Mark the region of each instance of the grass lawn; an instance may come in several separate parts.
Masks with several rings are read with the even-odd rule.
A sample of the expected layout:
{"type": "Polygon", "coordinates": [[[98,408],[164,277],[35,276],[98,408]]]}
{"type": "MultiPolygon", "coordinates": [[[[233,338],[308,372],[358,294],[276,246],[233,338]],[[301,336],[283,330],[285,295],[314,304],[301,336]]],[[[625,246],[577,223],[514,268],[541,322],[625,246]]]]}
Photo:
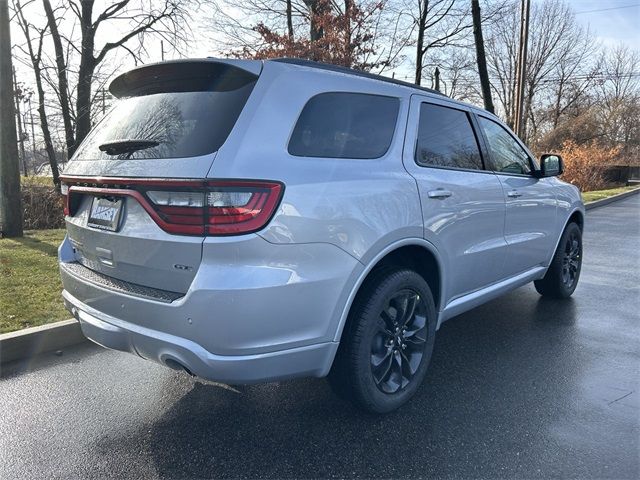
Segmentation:
{"type": "Polygon", "coordinates": [[[582,192],[582,198],[585,203],[603,199],[615,195],[631,190],[639,188],[636,186],[625,186],[627,187],[622,187],[604,190],[586,192],[582,192]]]}
{"type": "Polygon", "coordinates": [[[0,239],[0,334],[20,329],[71,318],[70,314],[64,309],[61,294],[62,288],[57,263],[57,249],[64,236],[64,229],[48,230],[27,231],[22,239],[0,239]]]}

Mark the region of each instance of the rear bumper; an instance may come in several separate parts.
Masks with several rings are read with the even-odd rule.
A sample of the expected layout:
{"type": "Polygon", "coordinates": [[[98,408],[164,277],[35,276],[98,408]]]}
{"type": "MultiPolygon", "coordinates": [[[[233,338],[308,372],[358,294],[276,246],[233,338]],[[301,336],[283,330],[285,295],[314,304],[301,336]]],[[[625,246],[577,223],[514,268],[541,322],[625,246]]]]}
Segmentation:
{"type": "Polygon", "coordinates": [[[193,374],[210,380],[236,384],[244,384],[280,380],[303,376],[325,377],[330,368],[338,346],[337,342],[329,342],[262,354],[229,356],[215,355],[193,341],[136,325],[101,313],[84,304],[64,290],[63,294],[65,305],[80,322],[83,334],[92,341],[107,348],[136,354],[146,359],[154,361],[174,369],[184,369],[193,374]]]}
{"type": "Polygon", "coordinates": [[[65,306],[80,320],[83,332],[89,339],[108,348],[129,352],[171,367],[182,366],[199,377],[231,383],[250,383],[306,376],[324,376],[329,372],[337,347],[336,334],[351,287],[362,269],[362,265],[337,247],[326,244],[304,244],[274,245],[255,235],[249,235],[241,239],[226,239],[204,244],[202,261],[188,290],[178,298],[166,298],[146,287],[143,291],[120,282],[104,282],[68,267],[76,260],[68,239],[64,241],[59,251],[65,306]]]}

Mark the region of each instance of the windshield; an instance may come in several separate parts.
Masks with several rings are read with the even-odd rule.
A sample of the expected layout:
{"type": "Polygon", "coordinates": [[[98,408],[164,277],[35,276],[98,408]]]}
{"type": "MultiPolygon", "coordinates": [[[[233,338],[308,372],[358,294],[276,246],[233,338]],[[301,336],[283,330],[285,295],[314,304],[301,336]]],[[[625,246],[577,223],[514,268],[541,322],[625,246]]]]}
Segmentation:
{"type": "Polygon", "coordinates": [[[131,97],[118,100],[116,105],[98,124],[85,140],[76,153],[75,158],[79,160],[102,159],[156,159],[193,157],[216,152],[224,142],[232,129],[250,94],[255,80],[232,90],[216,91],[172,91],[131,97]]]}

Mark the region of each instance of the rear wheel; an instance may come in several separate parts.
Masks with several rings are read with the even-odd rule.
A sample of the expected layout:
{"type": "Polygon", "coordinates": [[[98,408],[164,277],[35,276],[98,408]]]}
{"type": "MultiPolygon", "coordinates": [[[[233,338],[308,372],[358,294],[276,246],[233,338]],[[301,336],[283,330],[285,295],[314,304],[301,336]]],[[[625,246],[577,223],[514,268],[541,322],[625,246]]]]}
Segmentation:
{"type": "Polygon", "coordinates": [[[577,224],[572,222],[568,224],[562,236],[550,266],[544,278],[534,282],[536,290],[543,296],[554,298],[567,298],[571,296],[577,286],[581,270],[582,258],[582,236],[580,228],[577,224]]]}
{"type": "Polygon", "coordinates": [[[433,349],[436,321],[436,313],[432,294],[426,281],[416,272],[406,269],[384,269],[374,274],[361,290],[351,311],[329,379],[336,393],[351,400],[359,407],[369,412],[384,413],[397,409],[412,397],[424,379],[433,349]]]}

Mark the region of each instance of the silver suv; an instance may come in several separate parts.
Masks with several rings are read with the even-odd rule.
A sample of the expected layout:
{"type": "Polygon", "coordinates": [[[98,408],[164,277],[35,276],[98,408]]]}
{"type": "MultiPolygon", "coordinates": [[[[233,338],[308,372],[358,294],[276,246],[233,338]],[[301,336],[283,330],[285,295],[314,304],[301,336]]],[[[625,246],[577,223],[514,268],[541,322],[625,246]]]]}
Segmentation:
{"type": "Polygon", "coordinates": [[[109,348],[125,351],[207,379],[238,384],[327,375],[337,391],[368,411],[385,412],[398,408],[416,392],[426,373],[438,328],[446,320],[533,280],[540,294],[561,299],[572,294],[580,276],[584,209],[578,189],[555,178],[563,169],[560,157],[546,154],[538,164],[524,144],[493,115],[430,90],[349,69],[293,59],[261,61],[202,59],[146,65],[117,77],[109,86],[118,103],[95,127],[68,164],[63,178],[67,235],[59,250],[64,301],[90,340],[109,348]]]}

